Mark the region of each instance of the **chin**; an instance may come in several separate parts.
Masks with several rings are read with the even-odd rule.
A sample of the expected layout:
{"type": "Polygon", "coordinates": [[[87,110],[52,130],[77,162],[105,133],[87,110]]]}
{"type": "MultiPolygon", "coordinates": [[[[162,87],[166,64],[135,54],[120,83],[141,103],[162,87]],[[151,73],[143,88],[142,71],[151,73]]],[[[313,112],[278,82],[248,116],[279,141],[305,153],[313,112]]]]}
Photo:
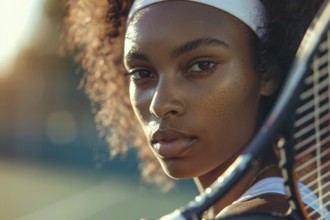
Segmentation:
{"type": "Polygon", "coordinates": [[[168,177],[172,178],[173,179],[179,180],[180,179],[191,179],[195,177],[190,175],[189,175],[185,173],[171,172],[167,171],[169,170],[164,170],[164,171],[168,177]]]}
{"type": "Polygon", "coordinates": [[[173,179],[190,179],[194,178],[198,176],[199,175],[194,172],[197,170],[193,170],[191,166],[190,167],[184,166],[185,167],[176,166],[172,165],[174,164],[165,164],[161,163],[162,168],[166,175],[173,179]]]}

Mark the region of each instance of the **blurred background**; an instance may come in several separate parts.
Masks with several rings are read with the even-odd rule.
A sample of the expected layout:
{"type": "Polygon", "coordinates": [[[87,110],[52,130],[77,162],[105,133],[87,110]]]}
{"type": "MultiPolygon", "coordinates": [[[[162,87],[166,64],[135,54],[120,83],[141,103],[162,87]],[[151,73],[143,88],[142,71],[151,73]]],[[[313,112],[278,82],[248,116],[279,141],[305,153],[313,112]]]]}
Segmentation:
{"type": "Polygon", "coordinates": [[[139,219],[143,217],[154,219],[183,205],[194,197],[197,192],[191,181],[179,181],[175,188],[167,194],[158,189],[145,184],[140,180],[135,153],[130,151],[125,158],[118,157],[109,162],[106,145],[96,132],[93,116],[87,99],[78,85],[83,72],[78,65],[74,63],[72,57],[60,57],[58,52],[61,42],[60,37],[62,13],[59,0],[0,0],[0,220],[80,220],[139,219]]]}

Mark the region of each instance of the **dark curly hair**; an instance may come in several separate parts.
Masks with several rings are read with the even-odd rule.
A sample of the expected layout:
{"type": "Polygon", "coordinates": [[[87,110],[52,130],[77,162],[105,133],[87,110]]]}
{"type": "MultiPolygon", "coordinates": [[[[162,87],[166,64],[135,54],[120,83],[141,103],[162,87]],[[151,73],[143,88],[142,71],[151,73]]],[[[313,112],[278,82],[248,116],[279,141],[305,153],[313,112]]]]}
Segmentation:
{"type": "MultiPolygon", "coordinates": [[[[70,52],[75,52],[76,61],[81,63],[86,72],[82,80],[86,92],[91,102],[96,115],[96,121],[98,129],[110,146],[111,156],[125,153],[130,145],[135,147],[141,160],[140,167],[144,180],[168,187],[172,184],[163,172],[148,147],[145,139],[131,108],[128,91],[128,79],[124,76],[125,70],[122,62],[123,46],[126,18],[133,0],[64,0],[63,5],[65,12],[63,37],[66,41],[64,49],[70,52]]],[[[261,77],[276,77],[281,84],[290,66],[303,35],[323,0],[261,0],[268,12],[268,20],[267,33],[262,39],[252,36],[256,65],[261,77]],[[265,70],[270,62],[275,63],[279,70],[276,75],[268,76],[265,70]]]]}

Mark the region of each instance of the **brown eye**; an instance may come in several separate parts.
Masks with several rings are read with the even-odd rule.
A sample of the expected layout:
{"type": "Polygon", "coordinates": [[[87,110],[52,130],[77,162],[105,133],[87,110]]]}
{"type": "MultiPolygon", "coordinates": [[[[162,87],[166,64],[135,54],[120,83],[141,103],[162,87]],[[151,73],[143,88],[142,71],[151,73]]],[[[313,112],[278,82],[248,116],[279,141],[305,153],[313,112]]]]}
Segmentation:
{"type": "Polygon", "coordinates": [[[140,70],[135,70],[130,72],[129,74],[133,80],[140,80],[145,79],[154,78],[154,74],[150,71],[148,70],[142,69],[140,70]]]}
{"type": "Polygon", "coordinates": [[[198,62],[194,64],[190,67],[188,71],[191,72],[201,72],[206,71],[212,69],[215,65],[215,63],[211,61],[202,61],[198,62]]]}

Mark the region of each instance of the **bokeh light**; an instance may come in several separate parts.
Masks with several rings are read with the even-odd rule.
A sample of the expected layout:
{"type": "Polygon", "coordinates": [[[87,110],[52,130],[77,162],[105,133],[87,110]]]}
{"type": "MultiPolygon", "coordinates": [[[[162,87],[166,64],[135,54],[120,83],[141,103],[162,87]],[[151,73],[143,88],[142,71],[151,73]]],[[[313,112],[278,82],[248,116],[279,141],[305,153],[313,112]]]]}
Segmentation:
{"type": "Polygon", "coordinates": [[[0,70],[0,79],[5,77],[12,71],[9,71],[13,68],[14,60],[18,53],[21,47],[24,47],[31,39],[33,33],[32,29],[34,28],[36,23],[40,19],[42,10],[40,8],[43,4],[44,0],[1,0],[0,3],[0,70]]]}
{"type": "Polygon", "coordinates": [[[72,142],[76,139],[77,135],[77,124],[75,119],[71,113],[66,111],[59,111],[51,114],[48,118],[46,122],[46,132],[48,137],[53,143],[58,144],[67,144],[72,142]]]}

